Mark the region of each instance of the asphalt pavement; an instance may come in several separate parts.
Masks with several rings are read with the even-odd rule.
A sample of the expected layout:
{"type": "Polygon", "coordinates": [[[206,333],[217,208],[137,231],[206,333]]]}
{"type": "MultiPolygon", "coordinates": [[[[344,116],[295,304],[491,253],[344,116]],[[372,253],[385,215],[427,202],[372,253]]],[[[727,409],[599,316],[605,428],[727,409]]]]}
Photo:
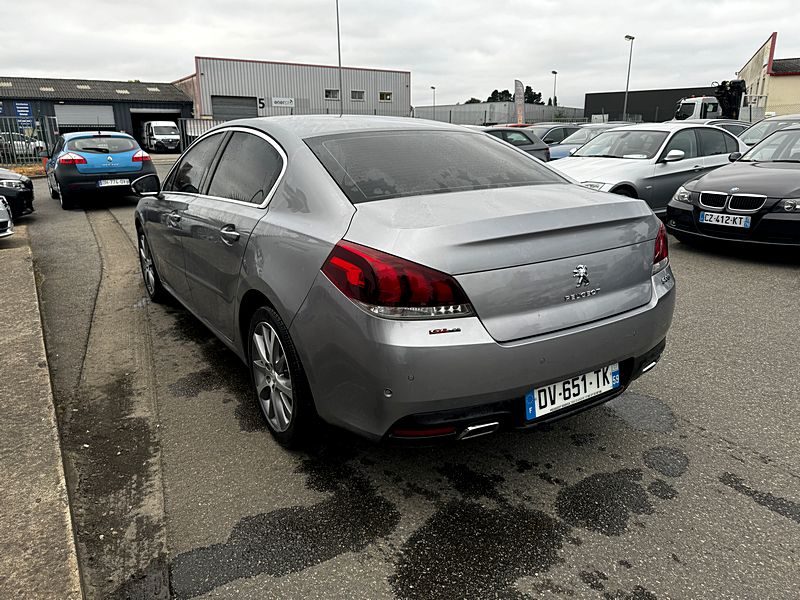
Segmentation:
{"type": "Polygon", "coordinates": [[[83,210],[64,212],[36,181],[36,212],[28,221],[61,434],[85,594],[90,598],[543,598],[800,598],[800,474],[797,358],[800,263],[781,254],[689,247],[671,240],[671,260],[678,284],[678,306],[664,357],[657,367],[611,403],[530,433],[503,433],[434,449],[379,447],[338,431],[328,431],[309,453],[288,453],[273,442],[249,393],[247,371],[234,355],[181,306],[150,305],[137,271],[132,199],[90,202],[83,210]]]}

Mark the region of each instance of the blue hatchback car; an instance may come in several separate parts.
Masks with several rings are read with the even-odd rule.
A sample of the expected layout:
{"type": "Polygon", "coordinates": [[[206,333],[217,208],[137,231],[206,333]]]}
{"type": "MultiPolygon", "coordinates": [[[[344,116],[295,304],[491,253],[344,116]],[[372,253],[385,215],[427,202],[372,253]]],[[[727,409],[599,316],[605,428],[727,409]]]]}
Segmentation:
{"type": "Polygon", "coordinates": [[[82,193],[109,192],[120,194],[130,194],[132,181],[144,175],[157,173],[149,154],[140,148],[136,140],[126,133],[95,131],[66,133],[59,137],[45,167],[51,198],[60,200],[62,208],[66,210],[76,207],[78,195],[82,193]]]}

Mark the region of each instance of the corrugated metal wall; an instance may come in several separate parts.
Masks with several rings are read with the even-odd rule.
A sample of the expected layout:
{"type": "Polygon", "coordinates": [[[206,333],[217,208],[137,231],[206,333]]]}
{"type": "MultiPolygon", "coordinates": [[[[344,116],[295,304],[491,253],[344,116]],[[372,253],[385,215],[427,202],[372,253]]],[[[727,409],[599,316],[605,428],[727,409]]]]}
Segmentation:
{"type": "MultiPolygon", "coordinates": [[[[259,99],[259,116],[300,114],[339,113],[339,101],[325,99],[325,89],[339,89],[339,70],[334,67],[249,61],[197,57],[196,61],[200,80],[200,107],[203,116],[211,116],[211,96],[244,96],[259,99]],[[294,107],[272,107],[272,97],[279,98],[294,98],[294,107]]],[[[410,72],[343,68],[343,111],[349,114],[370,114],[404,116],[410,115],[410,72]],[[364,91],[364,101],[351,100],[352,90],[364,91]],[[391,92],[391,102],[380,102],[379,92],[391,92]]],[[[196,117],[198,108],[195,104],[196,117]]]]}
{"type": "MultiPolygon", "coordinates": [[[[502,124],[516,122],[516,109],[513,102],[484,103],[449,105],[425,106],[418,106],[414,108],[414,117],[460,124],[480,125],[489,124],[502,124]]],[[[584,108],[525,104],[525,122],[530,123],[551,121],[556,120],[560,121],[583,120],[584,108]]]]}

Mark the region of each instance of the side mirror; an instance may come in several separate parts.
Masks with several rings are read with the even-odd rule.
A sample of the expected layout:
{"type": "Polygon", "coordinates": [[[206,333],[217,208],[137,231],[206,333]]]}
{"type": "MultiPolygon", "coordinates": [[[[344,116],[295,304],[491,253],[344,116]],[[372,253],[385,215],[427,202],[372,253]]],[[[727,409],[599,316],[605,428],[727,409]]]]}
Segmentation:
{"type": "Polygon", "coordinates": [[[147,174],[135,180],[131,184],[131,188],[134,194],[140,197],[155,197],[160,198],[162,197],[160,180],[156,174],[147,174]]]}
{"type": "Polygon", "coordinates": [[[729,154],[728,158],[730,162],[735,162],[739,160],[742,156],[741,152],[736,151],[729,154]]]}
{"type": "Polygon", "coordinates": [[[682,160],[685,158],[685,151],[674,149],[669,151],[663,159],[663,162],[667,163],[670,162],[674,162],[682,160]]]}
{"type": "Polygon", "coordinates": [[[551,145],[555,143],[555,140],[551,138],[548,137],[543,139],[543,142],[549,145],[551,145]]]}
{"type": "Polygon", "coordinates": [[[576,152],[578,148],[572,148],[569,150],[569,154],[570,156],[572,155],[576,152]]]}

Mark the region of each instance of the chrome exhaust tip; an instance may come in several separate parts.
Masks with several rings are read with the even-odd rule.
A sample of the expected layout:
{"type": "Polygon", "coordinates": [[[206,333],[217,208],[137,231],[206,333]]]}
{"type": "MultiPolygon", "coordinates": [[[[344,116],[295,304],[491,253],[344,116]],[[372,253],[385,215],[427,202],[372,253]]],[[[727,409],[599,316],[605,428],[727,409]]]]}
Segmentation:
{"type": "Polygon", "coordinates": [[[471,425],[465,428],[457,437],[458,440],[463,440],[477,437],[495,432],[500,427],[500,423],[495,421],[496,422],[482,423],[484,424],[471,425]]]}
{"type": "Polygon", "coordinates": [[[643,374],[649,371],[655,367],[658,361],[659,360],[655,360],[643,368],[641,372],[643,374]]]}

